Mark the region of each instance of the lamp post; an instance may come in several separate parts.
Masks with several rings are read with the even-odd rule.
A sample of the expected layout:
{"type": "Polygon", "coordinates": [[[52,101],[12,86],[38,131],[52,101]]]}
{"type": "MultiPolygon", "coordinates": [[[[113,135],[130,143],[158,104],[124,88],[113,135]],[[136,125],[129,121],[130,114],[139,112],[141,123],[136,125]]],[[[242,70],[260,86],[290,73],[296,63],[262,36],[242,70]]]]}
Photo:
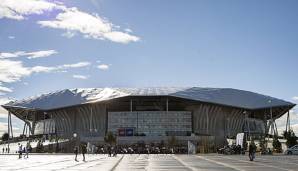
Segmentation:
{"type": "Polygon", "coordinates": [[[273,132],[274,134],[274,130],[273,126],[274,126],[273,122],[272,107],[271,102],[272,102],[270,98],[268,101],[270,108],[270,117],[269,121],[268,125],[269,123],[268,128],[268,136],[267,140],[266,147],[268,147],[269,137],[269,128],[271,133],[273,132]]]}
{"type": "Polygon", "coordinates": [[[74,146],[77,146],[77,136],[78,136],[76,132],[74,132],[73,135],[74,142],[74,146]]]}
{"type": "Polygon", "coordinates": [[[248,119],[247,112],[245,109],[243,112],[245,119],[244,118],[245,125],[244,130],[245,132],[245,127],[247,130],[247,132],[245,133],[244,131],[245,135],[246,134],[246,140],[248,140],[249,133],[250,133],[249,129],[249,125],[248,121],[247,117],[248,119]]]}

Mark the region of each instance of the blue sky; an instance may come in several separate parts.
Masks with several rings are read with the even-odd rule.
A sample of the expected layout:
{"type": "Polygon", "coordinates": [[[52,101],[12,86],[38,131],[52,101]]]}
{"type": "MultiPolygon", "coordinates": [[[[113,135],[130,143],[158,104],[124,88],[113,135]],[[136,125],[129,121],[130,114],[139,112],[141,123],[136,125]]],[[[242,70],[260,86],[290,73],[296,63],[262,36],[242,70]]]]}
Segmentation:
{"type": "Polygon", "coordinates": [[[41,1],[43,4],[36,4],[31,0],[0,0],[0,72],[0,98],[4,99],[9,98],[19,99],[45,92],[67,88],[82,87],[139,87],[162,86],[192,86],[215,87],[229,87],[248,90],[280,98],[297,103],[298,99],[298,82],[297,75],[298,53],[298,9],[298,1],[294,0],[256,0],[202,1],[198,0],[190,1],[166,0],[162,1],[154,0],[150,1],[128,0],[124,1],[108,0],[81,0],[65,1],[61,0],[41,1]]]}

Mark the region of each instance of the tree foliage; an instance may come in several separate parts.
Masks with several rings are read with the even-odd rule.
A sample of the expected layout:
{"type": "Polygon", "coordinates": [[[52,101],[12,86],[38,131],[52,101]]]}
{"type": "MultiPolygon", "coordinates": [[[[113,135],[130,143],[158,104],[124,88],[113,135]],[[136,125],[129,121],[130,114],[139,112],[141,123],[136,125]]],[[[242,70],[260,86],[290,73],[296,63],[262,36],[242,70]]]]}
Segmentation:
{"type": "Polygon", "coordinates": [[[104,138],[104,141],[109,144],[111,145],[112,144],[116,143],[116,138],[112,132],[108,132],[104,138]]]}
{"type": "Polygon", "coordinates": [[[282,151],[282,147],[280,141],[278,140],[278,136],[274,136],[273,140],[273,144],[272,144],[275,151],[277,152],[281,152],[282,151]]]}
{"type": "Polygon", "coordinates": [[[2,141],[7,141],[9,138],[9,134],[7,133],[3,133],[2,137],[1,138],[2,141]]]}
{"type": "Polygon", "coordinates": [[[286,140],[287,140],[286,143],[287,147],[291,147],[297,144],[297,138],[293,130],[291,129],[287,131],[284,131],[283,135],[286,140]]]}
{"type": "Polygon", "coordinates": [[[168,144],[170,148],[171,147],[172,148],[176,146],[177,142],[177,140],[175,136],[171,136],[168,140],[168,144]]]}
{"type": "Polygon", "coordinates": [[[267,151],[266,146],[267,142],[265,138],[266,137],[262,137],[260,141],[260,145],[261,151],[262,153],[266,153],[266,149],[267,151]]]}

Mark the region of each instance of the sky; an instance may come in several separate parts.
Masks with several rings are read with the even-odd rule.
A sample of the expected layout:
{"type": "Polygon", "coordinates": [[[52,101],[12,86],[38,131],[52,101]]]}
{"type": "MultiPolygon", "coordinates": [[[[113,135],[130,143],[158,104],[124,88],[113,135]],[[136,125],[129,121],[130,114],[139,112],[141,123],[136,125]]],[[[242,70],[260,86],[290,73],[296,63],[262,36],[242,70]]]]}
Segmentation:
{"type": "MultiPolygon", "coordinates": [[[[236,88],[255,92],[283,99],[298,104],[298,81],[297,77],[298,51],[298,9],[298,1],[294,0],[213,0],[209,1],[197,0],[182,1],[178,0],[153,0],[149,1],[131,0],[120,1],[110,0],[0,0],[0,103],[4,103],[11,99],[19,99],[47,92],[69,88],[90,87],[156,87],[173,86],[178,87],[187,86],[236,88]]],[[[6,121],[7,115],[5,109],[0,109],[0,133],[6,131],[6,121]]],[[[291,113],[292,124],[298,135],[298,109],[293,109],[291,113]]],[[[16,131],[21,131],[21,122],[14,118],[13,122],[16,131]]],[[[278,123],[280,129],[284,127],[285,122],[283,118],[278,123]]]]}

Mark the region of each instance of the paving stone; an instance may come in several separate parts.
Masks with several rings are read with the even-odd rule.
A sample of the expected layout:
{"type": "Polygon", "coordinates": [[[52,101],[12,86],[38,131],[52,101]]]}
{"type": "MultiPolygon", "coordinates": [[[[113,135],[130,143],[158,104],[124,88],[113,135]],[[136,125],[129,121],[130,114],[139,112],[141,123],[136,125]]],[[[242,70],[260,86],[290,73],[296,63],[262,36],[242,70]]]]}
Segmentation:
{"type": "Polygon", "coordinates": [[[20,170],[24,171],[31,170],[37,170],[42,171],[55,170],[60,171],[65,170],[69,171],[88,170],[93,171],[98,170],[133,171],[147,170],[152,171],[185,171],[189,170],[206,171],[253,171],[257,170],[266,171],[298,171],[298,156],[275,155],[271,156],[257,156],[254,162],[248,161],[248,156],[240,155],[220,155],[216,154],[206,155],[177,155],[155,154],[149,155],[145,154],[121,155],[117,155],[117,157],[109,157],[106,155],[86,155],[87,162],[83,162],[81,154],[79,157],[79,162],[74,161],[74,155],[64,154],[66,155],[45,155],[31,154],[28,159],[18,159],[18,155],[0,155],[0,170],[20,170]]]}

